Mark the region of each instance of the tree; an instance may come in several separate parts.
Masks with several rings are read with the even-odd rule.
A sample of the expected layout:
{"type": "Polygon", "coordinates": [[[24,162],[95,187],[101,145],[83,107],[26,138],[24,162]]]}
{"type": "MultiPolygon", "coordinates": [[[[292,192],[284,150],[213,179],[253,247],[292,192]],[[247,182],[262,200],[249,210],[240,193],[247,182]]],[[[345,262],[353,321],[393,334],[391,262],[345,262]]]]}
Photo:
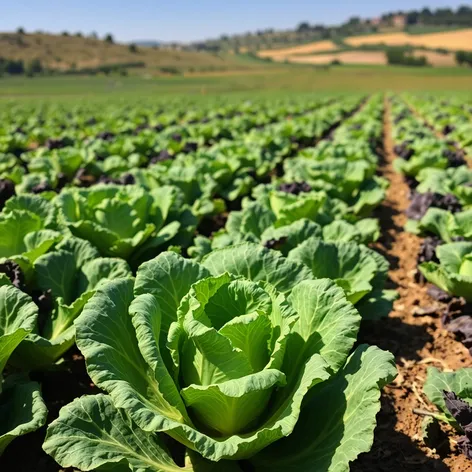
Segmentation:
{"type": "Polygon", "coordinates": [[[132,43],[130,44],[129,44],[128,48],[131,53],[136,53],[138,52],[138,48],[137,48],[136,44],[132,43]]]}
{"type": "Polygon", "coordinates": [[[39,59],[34,59],[27,63],[27,64],[25,68],[25,74],[30,77],[32,77],[39,74],[43,72],[43,67],[39,59]]]}
{"type": "Polygon", "coordinates": [[[68,37],[69,35],[70,34],[66,31],[63,31],[61,35],[65,37],[68,37]]]}
{"type": "Polygon", "coordinates": [[[457,51],[455,55],[455,58],[458,65],[465,65],[472,66],[472,52],[461,51],[457,51]]]}
{"type": "Polygon", "coordinates": [[[393,47],[386,50],[387,61],[389,65],[397,65],[412,66],[423,67],[429,65],[425,57],[416,57],[407,53],[406,49],[401,47],[393,47]]]}
{"type": "Polygon", "coordinates": [[[310,24],[307,22],[303,22],[298,25],[297,30],[298,32],[302,32],[310,30],[310,24]]]}
{"type": "Polygon", "coordinates": [[[6,73],[7,73],[11,75],[20,75],[24,74],[25,69],[24,68],[24,64],[22,60],[6,60],[5,69],[6,73]]]}
{"type": "Polygon", "coordinates": [[[105,37],[105,42],[112,44],[114,43],[114,39],[112,35],[113,34],[108,33],[105,37]]]}
{"type": "Polygon", "coordinates": [[[74,34],[76,35],[74,36],[79,37],[83,37],[82,33],[80,32],[78,32],[74,34]]]}
{"type": "Polygon", "coordinates": [[[419,13],[415,11],[410,11],[406,16],[406,21],[407,25],[416,25],[419,21],[419,13]]]}
{"type": "Polygon", "coordinates": [[[19,27],[17,30],[17,34],[22,35],[26,34],[25,33],[25,31],[23,27],[19,27]]]}
{"type": "Polygon", "coordinates": [[[459,15],[468,15],[472,14],[472,8],[468,6],[464,5],[463,5],[458,8],[457,13],[459,15]]]}

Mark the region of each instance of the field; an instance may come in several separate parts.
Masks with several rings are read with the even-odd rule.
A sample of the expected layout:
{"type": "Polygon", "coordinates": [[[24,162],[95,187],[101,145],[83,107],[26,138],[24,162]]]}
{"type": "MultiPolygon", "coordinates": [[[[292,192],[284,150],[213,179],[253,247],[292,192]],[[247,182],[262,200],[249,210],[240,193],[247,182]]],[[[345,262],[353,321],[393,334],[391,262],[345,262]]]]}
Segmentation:
{"type": "Polygon", "coordinates": [[[392,46],[398,46],[407,45],[431,48],[440,48],[453,51],[460,50],[472,51],[472,29],[422,34],[416,34],[412,35],[407,33],[401,32],[386,34],[374,34],[370,35],[346,38],[345,42],[352,46],[356,46],[378,44],[384,44],[392,46]]]}
{"type": "Polygon", "coordinates": [[[386,65],[387,61],[385,53],[381,51],[369,52],[371,51],[346,51],[336,53],[317,55],[299,55],[291,57],[287,60],[294,63],[313,64],[330,64],[334,61],[339,61],[343,64],[349,64],[382,65],[386,65]]]}
{"type": "Polygon", "coordinates": [[[329,64],[333,61],[340,61],[344,64],[386,65],[386,56],[384,51],[367,51],[360,48],[370,46],[410,46],[420,48],[413,50],[413,55],[426,57],[430,65],[437,67],[452,67],[456,65],[454,50],[472,50],[472,29],[460,29],[462,30],[411,34],[407,32],[398,32],[366,35],[343,38],[342,43],[336,44],[331,41],[320,41],[287,48],[263,50],[256,53],[263,58],[270,58],[274,61],[281,62],[312,64],[329,64]],[[441,48],[441,52],[433,50],[441,48]]]}
{"type": "Polygon", "coordinates": [[[276,49],[262,50],[257,53],[261,57],[267,57],[271,58],[275,60],[282,60],[289,56],[302,55],[313,53],[329,51],[336,50],[337,48],[336,44],[331,41],[325,40],[327,41],[320,41],[308,44],[302,45],[286,48],[276,49]]]}
{"type": "MultiPolygon", "coordinates": [[[[472,117],[471,70],[454,68],[414,69],[377,66],[316,67],[296,64],[246,72],[196,73],[174,77],[57,77],[0,79],[0,470],[20,472],[130,471],[161,472],[349,472],[472,472],[470,420],[472,413],[472,117]]],[[[302,54],[330,58],[331,53],[316,55],[307,48],[302,54]]]]}
{"type": "Polygon", "coordinates": [[[462,68],[418,68],[374,66],[358,66],[322,67],[302,64],[250,70],[245,72],[233,71],[214,73],[194,73],[181,76],[151,78],[135,77],[81,77],[13,78],[2,78],[0,84],[0,100],[44,100],[55,99],[80,101],[84,96],[88,99],[106,100],[123,97],[128,99],[166,94],[174,96],[183,95],[201,96],[204,101],[208,95],[227,93],[245,98],[247,96],[271,95],[278,96],[281,90],[293,93],[316,92],[367,92],[391,90],[397,91],[432,90],[453,90],[457,92],[467,92],[471,90],[472,76],[472,69],[462,68]]]}

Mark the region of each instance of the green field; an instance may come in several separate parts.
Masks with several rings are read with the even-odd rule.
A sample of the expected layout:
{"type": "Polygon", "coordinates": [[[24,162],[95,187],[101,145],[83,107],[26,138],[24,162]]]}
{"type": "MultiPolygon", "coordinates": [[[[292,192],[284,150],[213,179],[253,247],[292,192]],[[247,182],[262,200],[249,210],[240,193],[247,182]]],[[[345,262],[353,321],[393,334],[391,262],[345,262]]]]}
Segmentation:
{"type": "Polygon", "coordinates": [[[379,458],[390,458],[385,472],[406,471],[411,464],[425,464],[418,472],[467,470],[466,456],[459,453],[465,420],[455,416],[457,398],[470,401],[472,371],[466,335],[472,326],[472,70],[367,66],[322,67],[264,64],[251,70],[161,77],[117,76],[0,78],[0,471],[31,472],[98,471],[119,472],[373,472],[379,458]],[[416,434],[426,416],[457,448],[436,459],[436,444],[416,434]],[[430,369],[431,359],[445,371],[430,369]],[[380,412],[388,398],[390,410],[380,412]]]}
{"type": "Polygon", "coordinates": [[[465,68],[427,68],[415,69],[404,67],[366,66],[343,66],[326,69],[307,66],[259,69],[251,73],[237,72],[224,74],[162,77],[156,78],[128,77],[86,77],[4,78],[0,79],[0,98],[9,98],[22,99],[26,98],[93,97],[108,98],[112,97],[181,94],[204,95],[211,94],[253,92],[265,94],[281,91],[288,92],[342,92],[399,91],[438,90],[467,91],[472,89],[472,70],[465,68]]]}

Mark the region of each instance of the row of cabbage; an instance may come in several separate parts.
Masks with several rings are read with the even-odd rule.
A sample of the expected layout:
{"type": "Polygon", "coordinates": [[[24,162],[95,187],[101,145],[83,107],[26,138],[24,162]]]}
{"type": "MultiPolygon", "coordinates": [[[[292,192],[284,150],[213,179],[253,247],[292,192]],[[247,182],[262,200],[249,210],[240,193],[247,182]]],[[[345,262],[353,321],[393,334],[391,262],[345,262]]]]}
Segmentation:
{"type": "MultiPolygon", "coordinates": [[[[79,188],[70,180],[63,188],[46,189],[35,196],[17,182],[0,215],[0,370],[3,374],[0,402],[0,453],[15,438],[43,426],[48,413],[38,383],[29,380],[28,372],[54,368],[75,342],[85,358],[90,378],[105,394],[81,397],[61,410],[59,418],[50,424],[43,449],[65,468],[118,470],[275,471],[279,470],[348,471],[350,462],[371,447],[381,387],[396,377],[393,355],[371,346],[355,346],[361,321],[388,315],[396,293],[385,289],[388,266],[386,259],[365,245],[379,238],[380,228],[372,212],[384,199],[387,182],[376,175],[382,134],[383,98],[347,97],[312,112],[247,133],[225,144],[238,148],[230,158],[213,147],[201,152],[173,155],[148,167],[125,169],[135,180],[79,188]],[[229,212],[225,226],[208,237],[199,234],[204,221],[220,215],[242,198],[240,209],[229,212]],[[219,171],[227,164],[233,174],[219,171]],[[234,182],[250,177],[244,186],[234,182]],[[225,192],[229,183],[237,191],[225,192]]],[[[64,147],[48,154],[45,160],[53,160],[64,147]]],[[[31,170],[25,152],[17,156],[31,170]]]]}
{"type": "MultiPolygon", "coordinates": [[[[441,313],[444,326],[456,335],[471,350],[472,346],[472,253],[472,171],[468,166],[464,149],[472,138],[471,128],[463,108],[443,101],[408,96],[406,101],[397,98],[392,102],[393,132],[397,156],[395,167],[404,174],[410,189],[411,204],[407,211],[409,219],[406,229],[424,237],[418,257],[419,278],[434,284],[427,290],[432,297],[445,304],[441,313]],[[440,135],[445,132],[447,139],[440,135]]],[[[472,460],[472,368],[466,368],[453,372],[443,372],[430,367],[423,391],[437,410],[425,419],[425,431],[435,427],[438,421],[449,423],[461,434],[458,444],[463,453],[472,460]]]]}
{"type": "Polygon", "coordinates": [[[425,117],[430,125],[437,131],[443,134],[450,143],[464,150],[466,155],[472,156],[472,121],[471,108],[464,103],[464,99],[446,97],[439,99],[436,97],[424,97],[408,96],[407,100],[421,115],[425,117]]]}
{"type": "MultiPolygon", "coordinates": [[[[322,107],[331,99],[316,99],[306,104],[305,113],[300,112],[300,106],[282,107],[271,113],[243,113],[231,119],[215,119],[204,125],[193,125],[165,126],[157,132],[155,123],[148,116],[146,122],[138,125],[140,131],[135,135],[115,130],[96,133],[97,124],[91,126],[80,124],[75,136],[67,130],[58,138],[41,141],[35,136],[36,128],[20,127],[23,144],[7,141],[19,133],[11,133],[11,126],[5,128],[5,144],[1,145],[0,176],[14,182],[18,192],[40,193],[46,190],[59,190],[68,185],[86,187],[99,182],[134,183],[134,177],[129,171],[172,160],[178,155],[183,160],[183,155],[189,155],[184,162],[190,163],[195,160],[219,157],[222,161],[218,169],[219,182],[226,187],[231,187],[232,180],[236,180],[243,187],[248,179],[230,179],[234,173],[251,174],[247,161],[258,169],[258,176],[266,172],[267,165],[252,161],[262,154],[261,146],[264,146],[263,159],[289,152],[298,146],[309,133],[323,132],[324,121],[331,122],[333,113],[342,117],[349,108],[349,102],[335,104],[331,107],[322,107]],[[320,120],[319,113],[327,115],[320,120]],[[279,127],[281,136],[275,135],[279,127]],[[318,114],[312,112],[320,107],[318,114]]],[[[234,189],[229,188],[226,193],[231,193],[234,189]]],[[[20,116],[20,122],[27,117],[20,116]]]]}

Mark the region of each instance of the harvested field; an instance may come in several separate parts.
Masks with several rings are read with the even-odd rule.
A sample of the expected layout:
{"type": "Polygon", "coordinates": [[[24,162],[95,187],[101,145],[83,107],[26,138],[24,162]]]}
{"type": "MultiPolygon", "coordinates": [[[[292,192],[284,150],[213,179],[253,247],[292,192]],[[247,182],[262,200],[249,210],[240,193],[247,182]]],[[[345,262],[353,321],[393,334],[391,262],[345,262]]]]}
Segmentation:
{"type": "Polygon", "coordinates": [[[295,63],[316,64],[329,64],[334,61],[337,60],[345,64],[360,64],[381,65],[385,65],[387,62],[385,53],[383,52],[346,51],[346,52],[319,55],[301,56],[297,56],[286,58],[291,62],[295,63]]]}
{"type": "Polygon", "coordinates": [[[418,50],[413,52],[414,57],[424,57],[427,59],[428,63],[434,66],[441,67],[451,67],[456,65],[454,54],[450,53],[446,54],[436,53],[438,52],[418,50]]]}
{"type": "Polygon", "coordinates": [[[442,48],[450,50],[465,50],[472,51],[472,29],[466,29],[462,30],[418,35],[410,35],[403,32],[352,37],[344,41],[351,46],[357,46],[379,44],[383,43],[387,45],[394,46],[408,45],[432,48],[442,48]]]}
{"type": "Polygon", "coordinates": [[[308,54],[329,51],[335,51],[338,47],[331,41],[320,41],[308,44],[286,48],[281,49],[265,50],[259,52],[258,55],[265,58],[269,57],[275,60],[283,60],[288,56],[308,54]]]}

